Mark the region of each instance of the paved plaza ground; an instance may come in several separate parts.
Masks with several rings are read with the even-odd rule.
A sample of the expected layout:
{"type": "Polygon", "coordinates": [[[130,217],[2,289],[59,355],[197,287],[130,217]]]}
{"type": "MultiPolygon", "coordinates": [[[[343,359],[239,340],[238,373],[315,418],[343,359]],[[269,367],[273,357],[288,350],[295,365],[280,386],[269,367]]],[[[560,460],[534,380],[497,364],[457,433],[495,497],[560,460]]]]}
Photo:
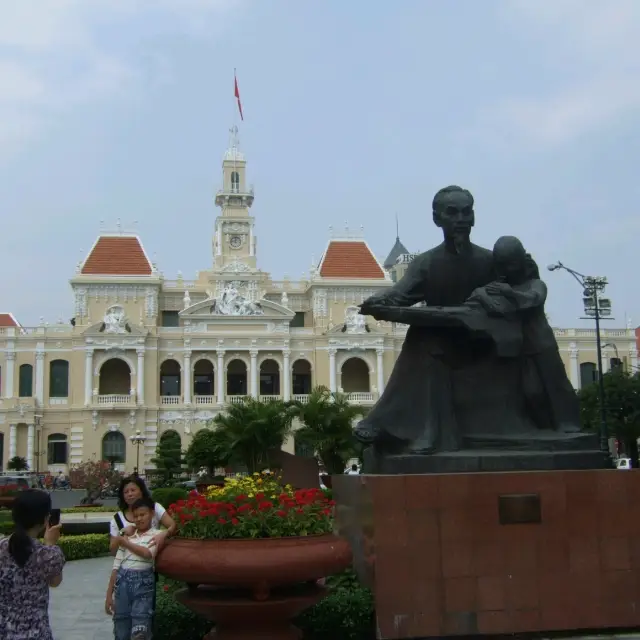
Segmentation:
{"type": "Polygon", "coordinates": [[[64,570],[63,581],[59,588],[50,590],[50,619],[55,640],[113,640],[113,627],[111,619],[104,612],[104,604],[106,589],[113,560],[109,557],[75,561],[67,563],[64,570]]]}

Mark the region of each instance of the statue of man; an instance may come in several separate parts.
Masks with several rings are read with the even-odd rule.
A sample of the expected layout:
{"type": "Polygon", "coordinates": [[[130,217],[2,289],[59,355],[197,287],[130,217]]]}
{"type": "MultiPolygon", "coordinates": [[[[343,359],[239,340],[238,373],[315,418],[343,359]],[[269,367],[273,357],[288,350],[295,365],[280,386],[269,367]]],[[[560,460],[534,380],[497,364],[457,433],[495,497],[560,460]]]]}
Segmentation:
{"type": "MultiPolygon", "coordinates": [[[[462,432],[467,433],[469,424],[488,425],[489,430],[507,420],[510,428],[525,428],[530,425],[518,406],[507,416],[495,407],[518,405],[518,401],[505,398],[506,390],[495,387],[514,374],[495,369],[495,356],[492,343],[471,339],[468,330],[452,327],[424,327],[412,325],[408,330],[402,350],[383,394],[372,410],[356,428],[356,436],[364,443],[374,443],[382,450],[409,450],[416,453],[459,450],[462,443],[462,432]]],[[[437,192],[432,203],[433,221],[443,232],[444,240],[441,244],[418,256],[411,262],[404,277],[392,288],[368,298],[361,306],[361,314],[375,315],[375,308],[382,306],[409,307],[423,301],[427,306],[450,307],[463,304],[475,289],[494,281],[493,256],[491,251],[473,244],[469,238],[475,222],[473,195],[459,186],[448,186],[437,192]]]]}

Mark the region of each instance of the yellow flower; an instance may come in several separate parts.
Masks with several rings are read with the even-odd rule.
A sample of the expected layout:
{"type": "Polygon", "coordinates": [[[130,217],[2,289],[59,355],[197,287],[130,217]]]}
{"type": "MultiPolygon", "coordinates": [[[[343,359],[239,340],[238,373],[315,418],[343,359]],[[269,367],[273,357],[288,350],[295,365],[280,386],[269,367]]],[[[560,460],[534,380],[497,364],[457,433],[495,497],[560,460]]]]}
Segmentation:
{"type": "Polygon", "coordinates": [[[248,497],[253,498],[255,497],[254,493],[250,493],[249,492],[248,497]]]}
{"type": "Polygon", "coordinates": [[[258,484],[262,484],[263,483],[262,478],[261,480],[260,478],[256,480],[257,485],[258,484]]]}

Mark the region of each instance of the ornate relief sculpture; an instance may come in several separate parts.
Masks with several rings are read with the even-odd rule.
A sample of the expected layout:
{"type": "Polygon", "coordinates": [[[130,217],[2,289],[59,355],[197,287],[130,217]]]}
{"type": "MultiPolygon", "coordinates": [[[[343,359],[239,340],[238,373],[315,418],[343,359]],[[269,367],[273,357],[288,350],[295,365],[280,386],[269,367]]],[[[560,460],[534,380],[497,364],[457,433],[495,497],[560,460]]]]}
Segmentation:
{"type": "Polygon", "coordinates": [[[214,299],[210,311],[212,315],[243,316],[252,316],[263,315],[264,311],[260,303],[247,300],[244,296],[240,295],[236,287],[231,283],[225,287],[220,297],[214,299]]]}

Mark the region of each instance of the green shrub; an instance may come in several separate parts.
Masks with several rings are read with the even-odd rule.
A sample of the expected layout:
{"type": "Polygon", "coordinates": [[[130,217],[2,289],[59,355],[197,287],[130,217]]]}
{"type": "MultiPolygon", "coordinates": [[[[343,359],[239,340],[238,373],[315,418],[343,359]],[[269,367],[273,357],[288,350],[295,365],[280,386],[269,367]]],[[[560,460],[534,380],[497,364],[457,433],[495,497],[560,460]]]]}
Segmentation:
{"type": "Polygon", "coordinates": [[[87,535],[67,536],[61,536],[58,543],[64,554],[67,561],[95,558],[109,554],[109,536],[106,534],[85,534],[87,535]]]}
{"type": "MultiPolygon", "coordinates": [[[[357,579],[351,570],[327,580],[327,585],[330,591],[329,595],[314,607],[303,613],[295,623],[303,631],[305,640],[372,640],[375,636],[374,600],[371,592],[357,583],[357,579]]],[[[199,640],[210,631],[213,625],[175,601],[173,595],[176,590],[185,587],[182,583],[172,581],[161,577],[158,586],[155,620],[154,640],[199,640]]]]}
{"type": "Polygon", "coordinates": [[[152,495],[153,500],[161,505],[165,508],[169,508],[170,505],[173,504],[179,500],[186,499],[189,493],[187,489],[180,487],[162,487],[153,490],[152,495]]]}
{"type": "Polygon", "coordinates": [[[13,532],[14,526],[13,522],[10,520],[8,521],[0,521],[0,534],[3,535],[7,536],[11,534],[13,532]]]}

